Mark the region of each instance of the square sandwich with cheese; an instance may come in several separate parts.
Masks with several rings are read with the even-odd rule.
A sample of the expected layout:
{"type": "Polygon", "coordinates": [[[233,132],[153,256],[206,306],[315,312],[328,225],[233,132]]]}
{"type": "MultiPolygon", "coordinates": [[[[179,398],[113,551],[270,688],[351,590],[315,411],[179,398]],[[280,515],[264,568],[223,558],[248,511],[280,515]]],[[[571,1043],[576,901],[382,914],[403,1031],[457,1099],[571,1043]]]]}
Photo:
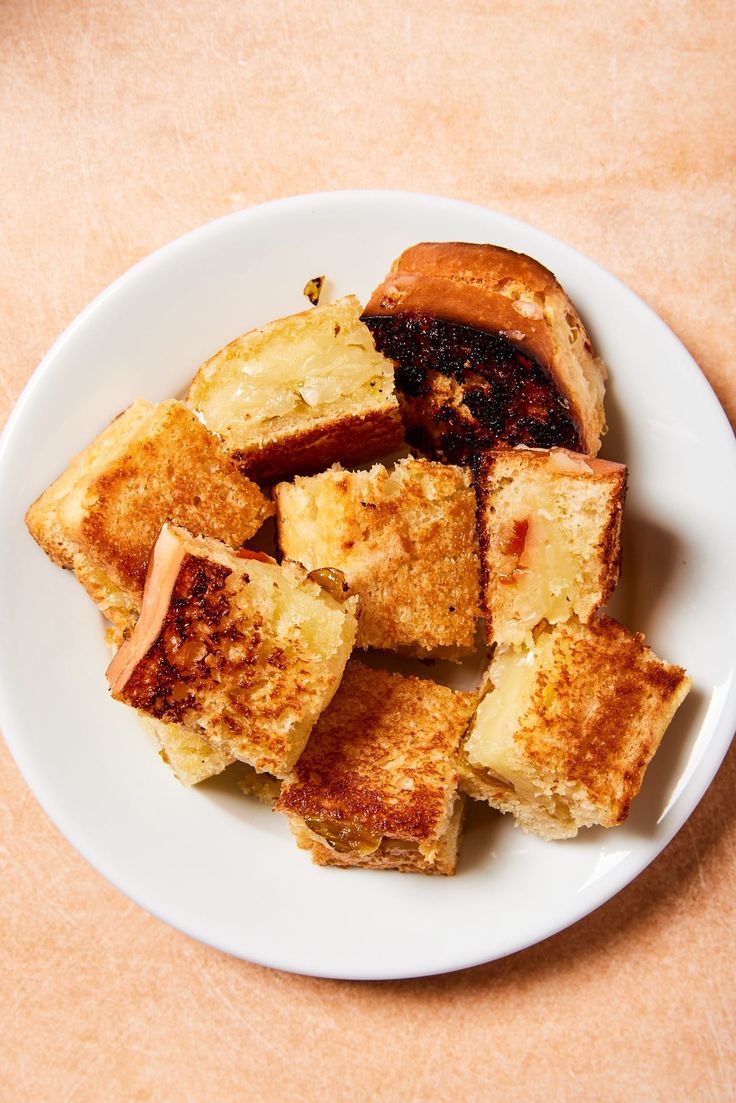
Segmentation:
{"type": "Polygon", "coordinates": [[[487,691],[479,706],[461,754],[462,787],[468,794],[512,815],[523,829],[547,839],[575,837],[579,828],[596,825],[611,827],[623,823],[649,764],[675,712],[689,691],[690,682],[682,668],[660,661],[639,634],[634,635],[612,619],[602,616],[585,625],[576,620],[538,630],[530,647],[497,648],[488,672],[487,691]]]}
{"type": "Polygon", "coordinates": [[[31,534],[56,564],[71,569],[107,618],[120,627],[127,627],[140,608],[149,556],[164,522],[172,521],[200,534],[216,537],[237,548],[256,532],[274,509],[255,484],[241,474],[217,438],[211,434],[182,402],[171,400],[155,405],[140,399],[123,412],[83,451],[29,509],[25,519],[31,534]]]}
{"type": "Polygon", "coordinates": [[[526,449],[494,450],[483,455],[476,473],[483,610],[487,618],[487,640],[500,644],[531,644],[533,630],[543,621],[554,625],[575,616],[586,623],[608,599],[618,580],[621,557],[621,528],[627,473],[625,465],[587,457],[559,448],[542,450],[526,449]]]}
{"type": "Polygon", "coordinates": [[[473,650],[479,607],[479,574],[475,516],[475,498],[468,469],[422,460],[405,459],[390,470],[378,464],[368,471],[348,472],[337,466],[319,475],[280,484],[273,489],[277,512],[277,538],[281,553],[312,570],[328,566],[344,572],[350,593],[360,595],[361,613],[357,646],[390,650],[413,656],[457,659],[473,650]]]}
{"type": "Polygon", "coordinates": [[[272,322],[238,338],[214,355],[198,371],[186,397],[212,431],[218,434],[242,470],[257,481],[270,483],[292,475],[316,472],[339,460],[345,463],[359,463],[393,451],[403,440],[403,429],[394,390],[392,362],[377,352],[371,332],[360,319],[361,305],[353,295],[341,300],[272,322]]]}
{"type": "Polygon", "coordinates": [[[283,784],[275,809],[287,815],[299,847],[310,851],[316,864],[346,867],[353,866],[444,874],[454,873],[462,818],[462,798],[458,792],[457,750],[475,705],[476,694],[456,692],[425,679],[371,669],[352,659],[329,708],[322,714],[292,774],[283,784]]]}
{"type": "Polygon", "coordinates": [[[139,620],[108,668],[108,679],[113,697],[166,724],[183,725],[205,739],[211,747],[252,765],[256,770],[282,777],[288,772],[302,751],[314,723],[334,695],[356,636],[355,598],[340,603],[306,575],[301,566],[289,562],[279,565],[260,553],[236,553],[217,540],[192,535],[181,527],[165,525],[156,543],[150,563],[139,620]]]}

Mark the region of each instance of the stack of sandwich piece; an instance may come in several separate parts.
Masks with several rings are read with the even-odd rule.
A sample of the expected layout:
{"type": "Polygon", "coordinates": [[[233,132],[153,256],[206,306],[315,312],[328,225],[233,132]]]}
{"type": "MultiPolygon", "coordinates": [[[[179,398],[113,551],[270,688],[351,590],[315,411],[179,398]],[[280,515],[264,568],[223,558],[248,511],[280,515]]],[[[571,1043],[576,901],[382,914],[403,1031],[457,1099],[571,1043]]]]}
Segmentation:
{"type": "Polygon", "coordinates": [[[465,796],[485,801],[543,838],[570,838],[583,826],[620,824],[689,682],[683,669],[660,661],[641,639],[599,612],[618,581],[626,468],[595,458],[603,429],[604,370],[571,303],[549,272],[532,259],[493,246],[424,244],[402,254],[363,312],[353,296],[247,333],[213,356],[196,374],[184,402],[134,403],[92,442],[27,512],[29,531],[55,562],[72,570],[105,615],[117,652],[107,672],[112,695],[147,720],[177,778],[191,786],[238,762],[247,764],[242,786],[287,816],[297,841],[320,864],[453,873],[456,865],[465,796]],[[355,648],[412,659],[461,661],[478,652],[476,628],[482,618],[490,661],[480,687],[461,693],[419,674],[396,673],[353,658],[355,648]],[[276,513],[276,555],[245,546],[276,513]],[[387,461],[404,443],[404,433],[415,455],[387,461]]]}

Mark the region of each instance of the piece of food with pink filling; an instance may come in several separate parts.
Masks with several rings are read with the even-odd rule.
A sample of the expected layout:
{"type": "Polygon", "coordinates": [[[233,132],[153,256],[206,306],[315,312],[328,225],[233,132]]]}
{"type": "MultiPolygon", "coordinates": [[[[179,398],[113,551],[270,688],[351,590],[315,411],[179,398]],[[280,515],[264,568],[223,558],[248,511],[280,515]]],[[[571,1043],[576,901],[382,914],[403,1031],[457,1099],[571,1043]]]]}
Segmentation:
{"type": "Polygon", "coordinates": [[[356,635],[355,598],[341,603],[308,578],[301,566],[289,562],[279,565],[264,556],[239,555],[216,540],[193,536],[180,527],[164,525],[151,558],[140,618],[107,670],[112,696],[161,722],[186,725],[215,748],[252,765],[255,769],[282,777],[291,768],[305,745],[311,728],[336,691],[356,635]]]}
{"type": "Polygon", "coordinates": [[[621,558],[621,528],[627,478],[626,466],[554,448],[550,450],[502,449],[487,452],[479,462],[476,474],[483,610],[486,617],[488,641],[500,644],[530,644],[533,631],[542,621],[557,625],[574,616],[587,623],[609,598],[618,580],[621,558]]]}

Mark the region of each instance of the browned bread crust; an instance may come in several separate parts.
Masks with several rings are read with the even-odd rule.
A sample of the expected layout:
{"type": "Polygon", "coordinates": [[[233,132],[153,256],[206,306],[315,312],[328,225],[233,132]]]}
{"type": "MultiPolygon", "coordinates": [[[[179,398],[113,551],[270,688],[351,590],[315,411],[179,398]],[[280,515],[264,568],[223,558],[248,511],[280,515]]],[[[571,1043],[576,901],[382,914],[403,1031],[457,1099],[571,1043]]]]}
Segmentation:
{"type": "Polygon", "coordinates": [[[247,449],[236,449],[231,452],[231,457],[245,475],[262,484],[271,484],[292,475],[309,475],[323,470],[331,465],[337,457],[346,465],[362,463],[395,451],[403,441],[403,428],[397,406],[388,410],[346,415],[331,423],[325,422],[308,428],[294,429],[290,436],[270,441],[266,447],[257,446],[247,449]]]}
{"type": "Polygon", "coordinates": [[[370,669],[351,659],[331,705],[320,718],[292,775],[285,781],[275,809],[288,815],[300,846],[312,851],[316,863],[344,866],[355,865],[439,873],[454,873],[461,816],[457,795],[457,749],[475,705],[476,694],[454,692],[427,680],[370,669]]]}
{"type": "Polygon", "coordinates": [[[341,605],[310,579],[299,565],[243,559],[215,540],[192,536],[180,528],[165,526],[153,552],[141,616],[108,671],[113,697],[167,724],[182,724],[206,738],[210,745],[254,766],[257,770],[283,776],[300,754],[316,718],[333,697],[355,638],[355,598],[341,605]]]}
{"type": "Polygon", "coordinates": [[[551,273],[532,258],[496,246],[449,242],[419,244],[402,253],[366,305],[363,317],[373,331],[378,347],[397,361],[397,384],[409,438],[448,459],[467,460],[479,448],[499,444],[559,445],[596,455],[605,426],[603,403],[605,368],[593,355],[591,345],[577,311],[551,273]],[[489,335],[486,343],[472,332],[489,335]]]}
{"type": "Polygon", "coordinates": [[[497,652],[489,670],[490,690],[480,707],[465,744],[462,788],[477,799],[486,799],[495,808],[513,814],[523,829],[547,838],[574,837],[580,827],[596,825],[611,827],[623,822],[641,785],[646,769],[677,709],[689,691],[690,681],[682,668],[661,661],[646,644],[641,634],[632,634],[610,617],[600,616],[587,626],[573,620],[538,633],[532,653],[532,679],[517,695],[511,731],[505,729],[507,712],[493,712],[495,698],[502,699],[510,670],[504,664],[514,652],[497,652]]]}
{"type": "Polygon", "coordinates": [[[621,531],[628,472],[624,465],[586,457],[563,450],[497,449],[482,454],[476,463],[475,478],[481,573],[481,606],[486,619],[487,641],[504,644],[531,643],[531,633],[543,619],[556,624],[575,615],[586,624],[609,599],[618,581],[621,564],[621,531]],[[537,616],[529,614],[536,604],[537,616]]]}
{"type": "Polygon", "coordinates": [[[140,605],[149,556],[163,523],[169,521],[187,526],[191,531],[216,537],[237,548],[253,535],[274,509],[255,484],[241,474],[222,446],[183,403],[172,399],[155,406],[141,399],[120,415],[82,452],[73,459],[65,472],[29,509],[25,520],[31,533],[54,562],[73,571],[109,620],[124,628],[140,605]]]}
{"type": "Polygon", "coordinates": [[[352,593],[360,596],[361,608],[357,645],[417,655],[457,659],[473,650],[478,616],[478,562],[475,529],[475,499],[467,469],[420,460],[403,460],[391,471],[378,464],[369,471],[348,472],[337,466],[319,475],[278,485],[273,491],[277,507],[278,542],[282,555],[301,562],[309,571],[328,566],[342,570],[352,593]]]}

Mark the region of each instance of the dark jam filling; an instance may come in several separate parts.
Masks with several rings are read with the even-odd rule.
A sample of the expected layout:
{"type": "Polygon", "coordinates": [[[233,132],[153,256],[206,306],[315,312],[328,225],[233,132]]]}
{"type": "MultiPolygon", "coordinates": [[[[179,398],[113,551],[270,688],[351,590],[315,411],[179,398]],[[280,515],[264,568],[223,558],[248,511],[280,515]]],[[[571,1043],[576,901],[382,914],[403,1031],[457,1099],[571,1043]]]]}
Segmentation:
{"type": "Polygon", "coordinates": [[[403,404],[408,440],[423,450],[457,462],[468,462],[476,451],[499,443],[547,448],[558,446],[580,451],[580,433],[569,412],[568,404],[540,365],[503,336],[423,314],[398,314],[363,318],[372,331],[377,349],[396,363],[396,390],[408,400],[403,404]],[[438,375],[454,380],[462,391],[461,401],[448,401],[447,386],[438,386],[438,375]]]}

